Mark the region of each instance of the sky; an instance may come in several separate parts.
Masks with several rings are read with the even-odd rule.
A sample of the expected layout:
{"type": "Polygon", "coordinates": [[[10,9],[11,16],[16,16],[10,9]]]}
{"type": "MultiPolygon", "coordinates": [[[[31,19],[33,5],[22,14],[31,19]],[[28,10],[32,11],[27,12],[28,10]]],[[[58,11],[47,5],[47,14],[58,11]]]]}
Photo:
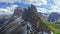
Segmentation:
{"type": "Polygon", "coordinates": [[[60,0],[0,0],[0,8],[4,8],[9,7],[13,5],[17,5],[22,7],[24,8],[28,7],[31,3],[32,4],[36,6],[38,12],[46,13],[55,12],[60,12],[60,0]]]}

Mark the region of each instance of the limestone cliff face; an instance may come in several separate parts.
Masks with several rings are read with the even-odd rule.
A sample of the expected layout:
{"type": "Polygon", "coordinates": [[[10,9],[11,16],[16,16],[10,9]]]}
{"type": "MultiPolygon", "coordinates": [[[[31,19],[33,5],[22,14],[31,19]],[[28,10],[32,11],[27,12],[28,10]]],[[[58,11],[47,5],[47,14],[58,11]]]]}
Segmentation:
{"type": "Polygon", "coordinates": [[[23,8],[16,7],[18,8],[16,9],[15,9],[14,13],[8,22],[1,27],[0,28],[0,34],[43,34],[48,33],[46,34],[51,34],[50,31],[50,29],[46,26],[44,24],[41,20],[39,16],[37,15],[37,11],[34,5],[30,5],[32,6],[27,8],[29,9],[23,8]]]}

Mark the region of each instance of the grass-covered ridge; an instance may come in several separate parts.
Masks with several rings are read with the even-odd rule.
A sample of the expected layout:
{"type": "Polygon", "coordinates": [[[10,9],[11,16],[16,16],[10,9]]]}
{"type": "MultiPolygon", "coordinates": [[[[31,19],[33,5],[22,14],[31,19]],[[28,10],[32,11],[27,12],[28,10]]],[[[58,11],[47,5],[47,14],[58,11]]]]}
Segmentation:
{"type": "Polygon", "coordinates": [[[60,24],[56,24],[53,22],[49,22],[45,20],[41,20],[37,15],[38,14],[34,13],[34,17],[35,17],[39,20],[41,21],[39,22],[44,21],[42,22],[43,24],[43,25],[50,29],[52,31],[53,31],[54,34],[60,34],[60,24]]]}
{"type": "Polygon", "coordinates": [[[52,30],[54,34],[60,34],[60,24],[56,24],[52,22],[44,21],[43,22],[44,24],[52,30]]]}

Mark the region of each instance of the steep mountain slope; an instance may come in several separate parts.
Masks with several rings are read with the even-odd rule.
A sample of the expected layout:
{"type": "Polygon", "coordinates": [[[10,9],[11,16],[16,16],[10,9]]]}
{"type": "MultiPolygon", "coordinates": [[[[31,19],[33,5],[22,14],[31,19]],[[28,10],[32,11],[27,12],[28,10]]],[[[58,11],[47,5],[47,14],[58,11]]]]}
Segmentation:
{"type": "Polygon", "coordinates": [[[44,21],[42,22],[52,30],[54,34],[60,34],[60,24],[56,24],[53,22],[44,21]]]}
{"type": "Polygon", "coordinates": [[[16,7],[18,8],[16,9],[15,9],[14,13],[10,19],[6,21],[9,21],[1,26],[3,27],[0,27],[0,34],[51,34],[51,32],[50,28],[49,28],[45,25],[44,24],[41,20],[42,19],[38,16],[37,11],[34,5],[30,5],[32,6],[27,8],[29,9],[23,8],[16,7]]]}

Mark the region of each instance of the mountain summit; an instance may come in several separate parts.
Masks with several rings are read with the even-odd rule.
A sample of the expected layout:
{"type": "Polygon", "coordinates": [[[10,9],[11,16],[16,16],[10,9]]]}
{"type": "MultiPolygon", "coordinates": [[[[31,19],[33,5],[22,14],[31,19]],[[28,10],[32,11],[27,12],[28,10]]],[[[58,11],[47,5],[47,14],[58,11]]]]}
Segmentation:
{"type": "Polygon", "coordinates": [[[32,6],[27,8],[28,9],[25,8],[17,7],[14,12],[14,14],[9,18],[11,19],[7,20],[7,23],[3,24],[0,28],[0,34],[51,34],[51,30],[46,26],[44,24],[41,20],[42,19],[38,16],[36,8],[34,5],[30,5],[32,6]]]}

